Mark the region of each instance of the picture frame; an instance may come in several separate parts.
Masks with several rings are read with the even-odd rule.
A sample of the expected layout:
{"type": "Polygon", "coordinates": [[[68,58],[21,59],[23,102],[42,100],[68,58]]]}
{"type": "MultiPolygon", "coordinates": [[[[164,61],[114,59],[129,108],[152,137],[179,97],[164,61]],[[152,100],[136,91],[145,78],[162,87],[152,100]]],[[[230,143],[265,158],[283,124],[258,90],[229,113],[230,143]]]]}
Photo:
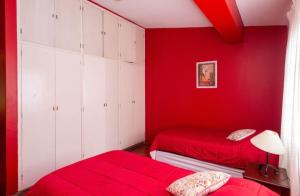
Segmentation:
{"type": "Polygon", "coordinates": [[[213,61],[197,62],[196,65],[196,88],[217,88],[217,61],[215,60],[213,61]]]}

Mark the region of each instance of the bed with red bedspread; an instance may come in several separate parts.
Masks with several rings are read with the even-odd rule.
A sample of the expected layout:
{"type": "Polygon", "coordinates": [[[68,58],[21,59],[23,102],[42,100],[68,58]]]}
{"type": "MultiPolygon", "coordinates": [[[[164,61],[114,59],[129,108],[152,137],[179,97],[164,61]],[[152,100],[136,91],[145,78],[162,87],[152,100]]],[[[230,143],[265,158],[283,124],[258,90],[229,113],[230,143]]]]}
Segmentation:
{"type": "MultiPolygon", "coordinates": [[[[225,139],[231,132],[209,131],[204,131],[196,129],[186,129],[172,129],[163,131],[156,136],[150,148],[150,153],[153,159],[156,150],[177,154],[203,161],[239,169],[244,169],[248,163],[265,163],[266,153],[260,150],[254,146],[250,143],[250,139],[254,136],[259,133],[258,131],[254,134],[240,141],[232,141],[225,139]]],[[[270,157],[269,163],[276,165],[278,164],[278,156],[272,154],[270,157]]]]}
{"type": "MultiPolygon", "coordinates": [[[[110,196],[114,195],[119,196],[123,195],[130,196],[137,196],[150,195],[155,196],[166,195],[170,195],[165,189],[170,184],[177,179],[193,173],[190,171],[182,169],[144,157],[124,151],[112,151],[74,164],[58,170],[46,176],[37,182],[27,193],[28,196],[54,196],[67,195],[97,195],[110,196]]],[[[224,186],[211,194],[213,196],[229,196],[241,195],[248,196],[277,196],[277,194],[261,185],[251,181],[243,179],[231,178],[224,186]]]]}

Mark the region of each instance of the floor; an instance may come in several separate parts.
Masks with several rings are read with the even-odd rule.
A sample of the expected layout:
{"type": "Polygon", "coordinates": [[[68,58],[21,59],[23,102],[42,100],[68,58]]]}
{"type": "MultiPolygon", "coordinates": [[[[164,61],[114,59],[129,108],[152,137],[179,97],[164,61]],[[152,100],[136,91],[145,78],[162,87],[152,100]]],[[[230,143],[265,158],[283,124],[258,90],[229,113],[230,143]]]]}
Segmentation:
{"type": "Polygon", "coordinates": [[[149,146],[145,145],[147,144],[141,143],[139,144],[138,144],[134,146],[127,149],[125,150],[142,156],[149,157],[150,157],[149,154],[149,146]]]}

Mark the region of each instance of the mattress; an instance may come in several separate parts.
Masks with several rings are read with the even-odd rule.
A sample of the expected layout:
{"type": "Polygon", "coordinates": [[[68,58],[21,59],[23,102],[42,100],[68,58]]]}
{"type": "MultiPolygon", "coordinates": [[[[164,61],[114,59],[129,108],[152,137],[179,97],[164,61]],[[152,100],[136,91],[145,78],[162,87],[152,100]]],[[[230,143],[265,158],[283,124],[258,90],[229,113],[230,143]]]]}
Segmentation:
{"type": "MultiPolygon", "coordinates": [[[[37,182],[27,193],[28,196],[36,196],[40,195],[47,196],[53,195],[57,196],[64,195],[96,195],[111,196],[116,195],[137,196],[150,195],[157,196],[170,195],[165,189],[170,184],[177,179],[193,173],[193,172],[175,167],[167,164],[158,162],[151,159],[127,152],[123,151],[111,151],[83,161],[74,164],[58,170],[46,176],[37,182]]],[[[229,195],[268,196],[278,195],[261,185],[249,180],[234,178],[230,178],[230,180],[222,187],[210,195],[217,196],[229,195]]]]}
{"type": "Polygon", "coordinates": [[[162,162],[181,168],[197,172],[208,171],[218,171],[226,173],[232,176],[232,177],[243,178],[245,170],[233,168],[207,162],[180,155],[172,153],[160,151],[156,151],[155,156],[155,160],[162,162]]]}
{"type": "MultiPolygon", "coordinates": [[[[193,158],[199,160],[230,167],[240,169],[244,169],[248,163],[265,163],[266,153],[257,148],[250,143],[250,139],[258,133],[252,135],[240,141],[231,141],[226,139],[230,132],[226,132],[218,131],[215,132],[211,131],[203,131],[195,129],[171,129],[162,132],[157,135],[152,144],[150,148],[150,152],[151,156],[155,159],[155,151],[159,150],[160,151],[169,152],[180,155],[193,158]]],[[[278,164],[278,155],[271,155],[270,158],[269,163],[276,165],[278,164]]]]}

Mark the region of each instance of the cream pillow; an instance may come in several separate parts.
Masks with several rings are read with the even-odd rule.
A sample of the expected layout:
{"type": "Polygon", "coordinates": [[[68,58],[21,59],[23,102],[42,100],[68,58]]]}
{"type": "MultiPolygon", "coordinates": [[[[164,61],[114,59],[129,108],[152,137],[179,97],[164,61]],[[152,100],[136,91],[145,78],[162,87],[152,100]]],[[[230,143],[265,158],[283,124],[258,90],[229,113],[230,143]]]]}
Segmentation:
{"type": "Polygon", "coordinates": [[[229,140],[235,141],[239,141],[255,133],[257,131],[253,129],[241,129],[236,131],[235,131],[230,134],[227,138],[229,140]]]}
{"type": "Polygon", "coordinates": [[[208,171],[204,172],[198,172],[184,177],[177,180],[170,185],[168,186],[167,191],[171,193],[176,196],[198,196],[207,195],[207,194],[216,190],[223,186],[229,179],[230,175],[222,172],[212,171],[208,171]]]}

